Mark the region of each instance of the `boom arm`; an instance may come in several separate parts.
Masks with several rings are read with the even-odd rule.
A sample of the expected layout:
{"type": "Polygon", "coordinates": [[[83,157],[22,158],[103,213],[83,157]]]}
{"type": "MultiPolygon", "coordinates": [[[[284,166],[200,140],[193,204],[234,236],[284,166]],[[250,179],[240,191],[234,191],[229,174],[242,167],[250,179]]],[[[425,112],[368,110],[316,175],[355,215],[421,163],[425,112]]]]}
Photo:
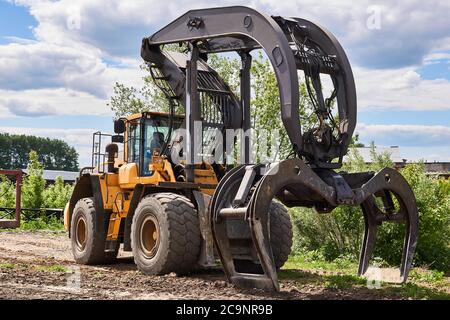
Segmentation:
{"type": "MultiPolygon", "coordinates": [[[[172,43],[195,43],[201,56],[209,53],[234,51],[247,53],[255,49],[263,49],[272,64],[278,82],[281,108],[281,117],[294,150],[301,156],[305,156],[310,162],[319,166],[329,164],[336,157],[342,158],[345,154],[356,124],[356,93],[351,67],[343,50],[334,36],[323,28],[306,20],[294,18],[271,17],[246,7],[237,6],[233,7],[191,10],[151,36],[143,39],[141,55],[148,62],[155,62],[153,58],[161,45],[172,43]],[[299,86],[297,69],[305,70],[305,74],[313,79],[319,111],[323,117],[327,117],[320,81],[320,73],[331,75],[336,91],[335,98],[338,104],[339,124],[336,124],[338,135],[334,142],[320,137],[315,138],[312,132],[303,134],[299,114],[299,86]]],[[[317,127],[313,132],[318,132],[317,127]]]]}

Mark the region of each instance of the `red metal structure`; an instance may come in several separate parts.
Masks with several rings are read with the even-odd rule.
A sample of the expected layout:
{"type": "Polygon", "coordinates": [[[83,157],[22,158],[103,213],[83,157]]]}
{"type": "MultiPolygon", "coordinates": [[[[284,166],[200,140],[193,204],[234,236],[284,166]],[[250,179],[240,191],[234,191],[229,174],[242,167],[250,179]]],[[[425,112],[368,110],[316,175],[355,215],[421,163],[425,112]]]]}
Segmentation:
{"type": "Polygon", "coordinates": [[[20,226],[21,203],[21,194],[22,176],[23,174],[21,170],[0,170],[0,175],[6,175],[4,176],[14,177],[16,184],[16,196],[15,215],[15,219],[0,219],[0,228],[16,228],[20,226]]]}

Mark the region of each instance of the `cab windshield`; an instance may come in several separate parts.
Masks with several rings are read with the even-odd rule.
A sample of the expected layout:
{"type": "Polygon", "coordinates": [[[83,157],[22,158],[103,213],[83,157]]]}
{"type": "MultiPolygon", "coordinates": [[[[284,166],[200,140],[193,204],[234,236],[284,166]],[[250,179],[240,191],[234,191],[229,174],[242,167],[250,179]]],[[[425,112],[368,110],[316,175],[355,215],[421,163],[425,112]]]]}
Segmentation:
{"type": "MultiPolygon", "coordinates": [[[[169,131],[170,120],[166,117],[154,117],[156,118],[140,119],[130,123],[128,145],[128,162],[134,162],[141,166],[140,174],[144,176],[153,174],[149,169],[152,158],[154,154],[163,152],[169,131]]],[[[181,121],[177,119],[174,122],[174,126],[173,131],[180,127],[181,121]]]]}
{"type": "Polygon", "coordinates": [[[144,123],[144,144],[143,142],[144,149],[143,156],[144,154],[143,169],[143,175],[147,175],[151,174],[149,169],[149,165],[152,161],[152,157],[155,153],[159,154],[163,151],[169,129],[169,120],[165,118],[158,119],[146,119],[144,123]]]}

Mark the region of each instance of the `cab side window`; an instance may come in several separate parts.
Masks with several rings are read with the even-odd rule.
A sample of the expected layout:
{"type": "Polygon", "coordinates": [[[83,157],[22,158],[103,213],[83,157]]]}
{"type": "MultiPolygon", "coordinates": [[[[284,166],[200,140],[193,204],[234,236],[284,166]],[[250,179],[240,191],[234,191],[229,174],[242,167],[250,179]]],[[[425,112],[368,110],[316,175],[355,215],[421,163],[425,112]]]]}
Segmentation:
{"type": "Polygon", "coordinates": [[[139,123],[131,123],[129,128],[128,135],[128,161],[129,163],[134,162],[138,164],[139,164],[140,154],[140,149],[141,131],[139,123]]]}

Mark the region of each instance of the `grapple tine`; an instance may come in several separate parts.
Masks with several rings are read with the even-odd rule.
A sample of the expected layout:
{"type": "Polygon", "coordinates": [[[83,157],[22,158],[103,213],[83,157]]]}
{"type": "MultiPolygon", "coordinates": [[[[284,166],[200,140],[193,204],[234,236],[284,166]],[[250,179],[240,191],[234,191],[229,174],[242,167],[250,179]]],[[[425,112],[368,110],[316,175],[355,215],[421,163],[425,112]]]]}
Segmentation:
{"type": "Polygon", "coordinates": [[[220,207],[225,195],[228,191],[229,186],[228,185],[235,175],[239,175],[240,172],[244,170],[244,166],[237,166],[228,172],[219,183],[213,196],[210,203],[210,218],[211,232],[217,252],[222,263],[226,277],[230,283],[235,271],[235,270],[230,248],[229,240],[227,236],[226,226],[224,222],[219,220],[218,211],[219,213],[218,207],[220,207]]]}
{"type": "MultiPolygon", "coordinates": [[[[263,222],[257,219],[255,219],[251,225],[252,238],[255,245],[260,262],[265,274],[266,274],[272,283],[273,287],[276,291],[279,291],[279,286],[277,273],[273,258],[273,255],[270,243],[270,237],[266,226],[263,226],[263,222]]],[[[264,213],[267,215],[269,213],[264,213]]]]}
{"type": "MultiPolygon", "coordinates": [[[[248,212],[250,223],[250,228],[254,244],[262,267],[265,273],[271,281],[276,291],[279,291],[279,286],[276,268],[274,262],[272,249],[270,243],[270,236],[269,231],[270,225],[268,210],[261,210],[261,207],[258,207],[258,203],[262,200],[257,198],[261,187],[265,188],[263,179],[256,189],[252,197],[249,208],[251,210],[248,212]]],[[[267,189],[265,195],[270,202],[274,196],[274,194],[270,195],[266,193],[272,191],[267,189]]]]}
{"type": "Polygon", "coordinates": [[[364,218],[365,228],[364,236],[361,248],[360,258],[358,272],[358,276],[363,276],[368,269],[370,260],[372,256],[375,245],[378,226],[378,224],[374,218],[375,214],[375,207],[372,199],[362,202],[361,206],[363,213],[364,218]]]}
{"type": "Polygon", "coordinates": [[[400,270],[400,274],[402,278],[403,282],[405,282],[408,276],[409,271],[412,265],[413,258],[418,239],[418,221],[417,208],[414,213],[409,214],[408,216],[405,234],[405,239],[400,270]]]}

